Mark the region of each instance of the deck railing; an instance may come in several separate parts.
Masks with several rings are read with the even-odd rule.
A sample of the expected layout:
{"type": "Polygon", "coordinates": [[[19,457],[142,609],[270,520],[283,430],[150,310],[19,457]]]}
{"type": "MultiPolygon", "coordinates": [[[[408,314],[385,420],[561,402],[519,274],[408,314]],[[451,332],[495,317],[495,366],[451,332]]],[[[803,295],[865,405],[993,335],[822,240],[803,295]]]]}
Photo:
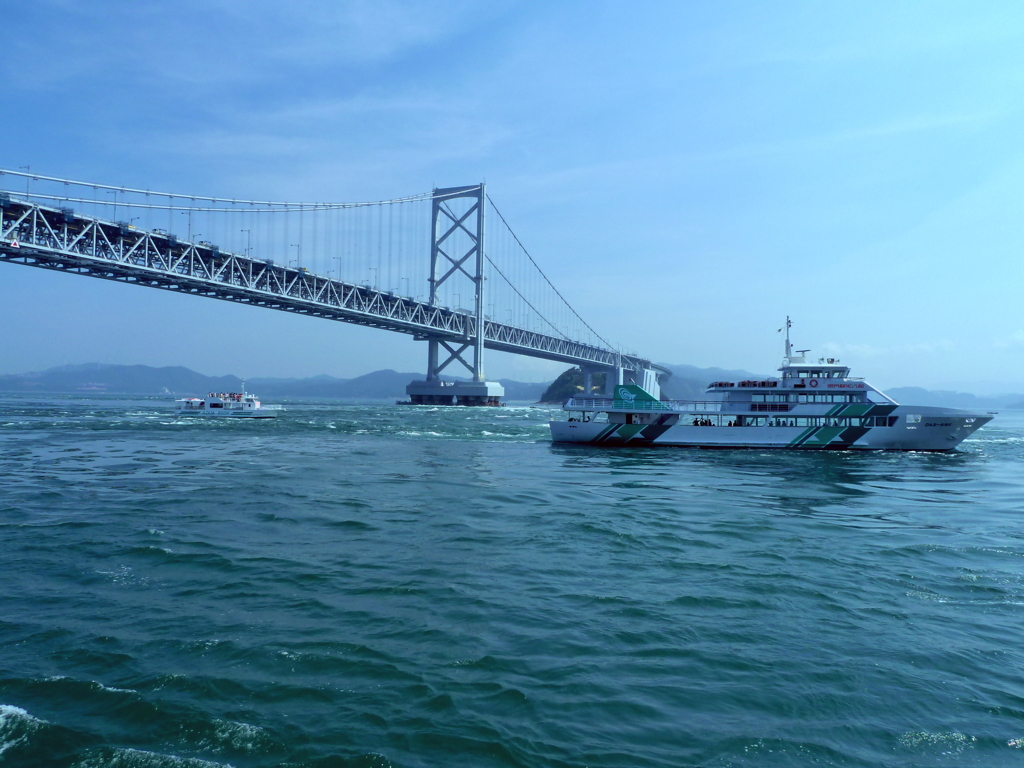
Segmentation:
{"type": "Polygon", "coordinates": [[[569,399],[563,407],[568,410],[572,409],[641,412],[671,412],[678,413],[717,412],[721,410],[722,401],[668,401],[640,400],[630,401],[607,398],[583,398],[575,397],[569,399]]]}

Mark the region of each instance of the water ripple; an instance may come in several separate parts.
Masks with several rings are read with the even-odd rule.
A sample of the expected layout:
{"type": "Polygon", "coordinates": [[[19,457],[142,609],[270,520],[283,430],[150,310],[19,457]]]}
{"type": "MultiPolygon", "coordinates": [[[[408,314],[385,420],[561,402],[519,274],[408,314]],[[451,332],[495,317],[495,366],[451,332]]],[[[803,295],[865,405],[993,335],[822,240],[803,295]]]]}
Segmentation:
{"type": "Polygon", "coordinates": [[[653,449],[606,450],[551,445],[545,438],[550,409],[403,408],[377,403],[291,402],[275,421],[252,423],[175,419],[160,399],[6,397],[0,400],[0,552],[5,582],[0,607],[0,759],[14,765],[147,768],[401,766],[987,766],[1019,763],[1024,736],[1024,689],[1019,629],[1024,603],[1024,481],[1024,416],[1002,415],[952,454],[807,454],[653,449]]]}

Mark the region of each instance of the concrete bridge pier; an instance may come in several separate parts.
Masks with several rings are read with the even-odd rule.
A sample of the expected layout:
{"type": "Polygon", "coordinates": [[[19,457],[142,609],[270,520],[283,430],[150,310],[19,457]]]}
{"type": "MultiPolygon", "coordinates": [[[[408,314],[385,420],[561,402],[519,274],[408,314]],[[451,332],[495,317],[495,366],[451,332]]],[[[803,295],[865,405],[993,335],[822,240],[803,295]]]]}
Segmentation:
{"type": "Polygon", "coordinates": [[[500,406],[504,391],[503,386],[495,382],[456,382],[433,380],[411,382],[405,389],[412,405],[449,405],[472,406],[500,406]]]}

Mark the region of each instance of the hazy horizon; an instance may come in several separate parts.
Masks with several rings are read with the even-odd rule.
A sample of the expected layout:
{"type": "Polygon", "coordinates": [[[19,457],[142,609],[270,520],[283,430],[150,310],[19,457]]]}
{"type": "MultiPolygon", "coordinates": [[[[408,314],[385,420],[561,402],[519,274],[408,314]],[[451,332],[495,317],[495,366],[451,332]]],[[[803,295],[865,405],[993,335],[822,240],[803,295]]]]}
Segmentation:
{"type": "MultiPolygon", "coordinates": [[[[425,366],[402,369],[373,368],[357,372],[349,376],[335,376],[323,373],[300,376],[290,374],[286,371],[269,375],[254,375],[234,370],[224,370],[212,371],[196,369],[179,363],[152,365],[134,362],[120,363],[98,363],[94,361],[63,363],[49,368],[19,371],[3,371],[0,375],[23,375],[43,373],[54,368],[94,364],[118,366],[148,365],[153,368],[183,367],[202,375],[212,377],[233,376],[244,379],[294,379],[299,380],[327,376],[339,379],[350,380],[384,370],[394,370],[399,373],[424,374],[425,366]]],[[[952,382],[945,385],[926,387],[914,383],[885,385],[871,379],[872,384],[884,391],[908,387],[918,387],[935,392],[949,392],[973,394],[982,397],[1009,395],[1024,395],[1024,384],[1007,384],[976,382],[952,382]]],[[[508,376],[490,377],[518,381],[525,384],[550,383],[561,373],[572,366],[565,364],[556,364],[560,367],[555,375],[547,378],[517,379],[508,376]]],[[[769,376],[775,375],[774,371],[747,371],[752,374],[769,376]]],[[[665,361],[657,361],[662,365],[677,366],[690,365],[687,363],[669,363],[665,361]]],[[[720,366],[697,367],[701,370],[720,368],[720,366]]],[[[463,374],[456,372],[451,375],[457,378],[463,374]]]]}
{"type": "MultiPolygon", "coordinates": [[[[6,9],[7,55],[0,64],[12,111],[4,123],[0,167],[104,183],[187,193],[297,200],[371,200],[485,180],[497,205],[560,290],[597,331],[655,361],[773,373],[782,354],[778,328],[792,315],[794,342],[815,356],[839,357],[880,389],[908,386],[985,393],[1024,391],[1024,321],[1019,310],[1020,200],[1024,191],[1021,96],[1024,83],[1024,7],[1008,2],[984,4],[652,3],[640,12],[613,4],[355,2],[342,5],[184,2],[173,7],[123,2],[70,3],[46,0],[6,9]]],[[[0,373],[22,373],[72,363],[180,365],[212,375],[353,377],[379,369],[424,370],[427,346],[400,334],[0,263],[0,373]]],[[[567,365],[488,352],[487,378],[550,381],[567,365]]]]}

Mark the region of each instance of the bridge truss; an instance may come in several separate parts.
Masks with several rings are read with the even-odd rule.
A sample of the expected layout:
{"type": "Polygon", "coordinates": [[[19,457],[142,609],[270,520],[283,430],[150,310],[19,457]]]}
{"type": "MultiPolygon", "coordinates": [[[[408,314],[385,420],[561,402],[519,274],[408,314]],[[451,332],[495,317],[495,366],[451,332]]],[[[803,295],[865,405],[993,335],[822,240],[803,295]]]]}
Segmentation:
{"type": "Polygon", "coordinates": [[[52,206],[0,192],[0,261],[20,264],[301,314],[408,334],[441,346],[471,370],[480,366],[467,364],[458,355],[469,347],[489,349],[583,366],[589,370],[621,370],[629,378],[654,368],[649,360],[597,345],[504,323],[485,316],[479,300],[474,312],[440,306],[385,290],[316,274],[307,269],[222,250],[210,243],[186,241],[161,230],[143,230],[126,223],[81,215],[70,208],[52,206]]]}

